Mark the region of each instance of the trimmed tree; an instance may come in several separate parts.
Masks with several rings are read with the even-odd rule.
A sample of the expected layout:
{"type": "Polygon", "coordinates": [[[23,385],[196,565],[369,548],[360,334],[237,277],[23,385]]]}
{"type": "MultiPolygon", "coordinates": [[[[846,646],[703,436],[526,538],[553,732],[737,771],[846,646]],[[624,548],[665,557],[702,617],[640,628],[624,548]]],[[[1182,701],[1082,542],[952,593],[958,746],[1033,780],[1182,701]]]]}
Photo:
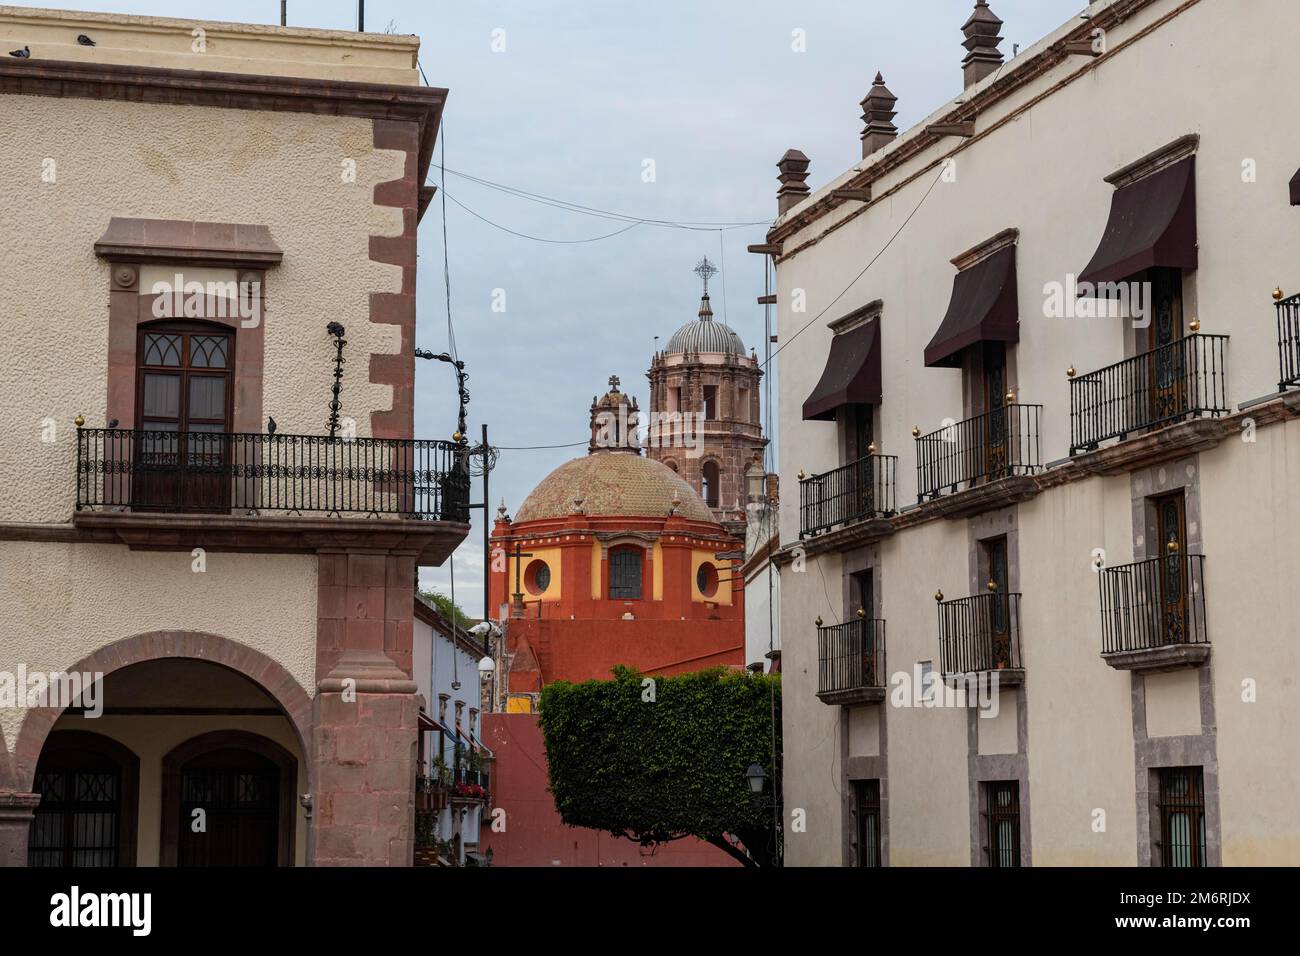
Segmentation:
{"type": "Polygon", "coordinates": [[[759,675],[716,669],[670,677],[648,677],[624,667],[615,667],[613,680],[551,683],[542,689],[539,708],[555,805],[565,824],[601,830],[651,846],[693,835],[716,846],[748,866],[768,866],[779,862],[779,808],[772,807],[775,772],[771,755],[781,752],[780,675],[759,675]],[[757,763],[767,775],[763,795],[755,797],[746,778],[746,770],[757,763]],[[739,839],[744,849],[737,848],[727,836],[739,839]]]}

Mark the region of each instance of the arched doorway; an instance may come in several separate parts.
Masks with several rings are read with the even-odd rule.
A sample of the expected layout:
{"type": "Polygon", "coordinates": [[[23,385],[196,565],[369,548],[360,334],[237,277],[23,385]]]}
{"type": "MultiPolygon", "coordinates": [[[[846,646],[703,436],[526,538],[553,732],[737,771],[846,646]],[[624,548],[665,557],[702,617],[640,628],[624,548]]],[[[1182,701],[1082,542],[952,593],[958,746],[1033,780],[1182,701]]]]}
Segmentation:
{"type": "Polygon", "coordinates": [[[183,743],[164,757],[161,860],[163,866],[288,866],[293,860],[294,784],[297,778],[297,763],[293,756],[273,741],[255,734],[230,729],[202,734],[183,743]]]}
{"type": "Polygon", "coordinates": [[[88,731],[54,731],[46,741],[35,771],[34,790],[42,799],[35,811],[28,836],[28,866],[71,868],[132,866],[136,863],[139,771],[139,760],[129,748],[106,736],[88,731]]]}

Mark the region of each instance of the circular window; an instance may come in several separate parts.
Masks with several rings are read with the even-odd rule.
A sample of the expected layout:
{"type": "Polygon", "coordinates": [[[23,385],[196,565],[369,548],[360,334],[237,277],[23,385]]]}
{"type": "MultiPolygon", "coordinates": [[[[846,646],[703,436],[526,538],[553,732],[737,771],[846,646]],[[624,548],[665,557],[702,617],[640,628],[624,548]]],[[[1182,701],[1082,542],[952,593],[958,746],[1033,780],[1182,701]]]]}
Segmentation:
{"type": "Polygon", "coordinates": [[[719,579],[716,567],[709,563],[703,563],[698,567],[696,578],[696,587],[704,597],[712,597],[717,592],[719,579]]]}
{"type": "Polygon", "coordinates": [[[525,586],[531,594],[537,596],[545,593],[550,584],[551,574],[549,567],[545,562],[539,559],[531,562],[525,569],[525,586]]]}

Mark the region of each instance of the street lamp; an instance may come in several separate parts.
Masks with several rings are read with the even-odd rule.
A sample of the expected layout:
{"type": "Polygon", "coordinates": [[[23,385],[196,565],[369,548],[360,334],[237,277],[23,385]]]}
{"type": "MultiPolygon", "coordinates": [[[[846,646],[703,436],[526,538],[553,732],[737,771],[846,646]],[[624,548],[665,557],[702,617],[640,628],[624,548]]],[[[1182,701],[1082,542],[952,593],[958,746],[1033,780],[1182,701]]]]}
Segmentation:
{"type": "Polygon", "coordinates": [[[745,776],[752,794],[756,795],[761,794],[764,788],[766,779],[766,775],[762,767],[756,763],[750,765],[746,772],[745,776]]]}
{"type": "Polygon", "coordinates": [[[751,502],[761,502],[765,500],[766,484],[766,471],[756,459],[750,464],[745,473],[748,497],[751,502]]]}

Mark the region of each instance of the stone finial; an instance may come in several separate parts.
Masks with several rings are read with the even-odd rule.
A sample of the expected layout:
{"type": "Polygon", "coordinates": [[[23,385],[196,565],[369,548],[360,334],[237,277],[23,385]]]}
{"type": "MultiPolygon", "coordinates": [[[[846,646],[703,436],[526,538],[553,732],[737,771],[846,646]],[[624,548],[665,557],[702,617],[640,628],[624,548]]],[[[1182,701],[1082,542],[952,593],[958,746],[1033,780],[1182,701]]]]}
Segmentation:
{"type": "Polygon", "coordinates": [[[999,34],[1003,21],[998,18],[989,7],[987,0],[978,0],[972,14],[962,28],[965,38],[963,45],[968,52],[963,60],[964,85],[968,88],[995,72],[1002,66],[1004,57],[997,47],[1003,39],[999,34]]]}
{"type": "Polygon", "coordinates": [[[887,87],[882,74],[878,72],[869,93],[860,103],[864,128],[861,134],[862,146],[862,157],[865,158],[896,138],[899,131],[892,121],[897,114],[894,109],[897,99],[887,87]]]}
{"type": "Polygon", "coordinates": [[[810,190],[806,183],[810,161],[807,156],[797,149],[788,149],[777,164],[781,186],[778,191],[778,214],[783,214],[800,202],[810,194],[810,190]]]}

